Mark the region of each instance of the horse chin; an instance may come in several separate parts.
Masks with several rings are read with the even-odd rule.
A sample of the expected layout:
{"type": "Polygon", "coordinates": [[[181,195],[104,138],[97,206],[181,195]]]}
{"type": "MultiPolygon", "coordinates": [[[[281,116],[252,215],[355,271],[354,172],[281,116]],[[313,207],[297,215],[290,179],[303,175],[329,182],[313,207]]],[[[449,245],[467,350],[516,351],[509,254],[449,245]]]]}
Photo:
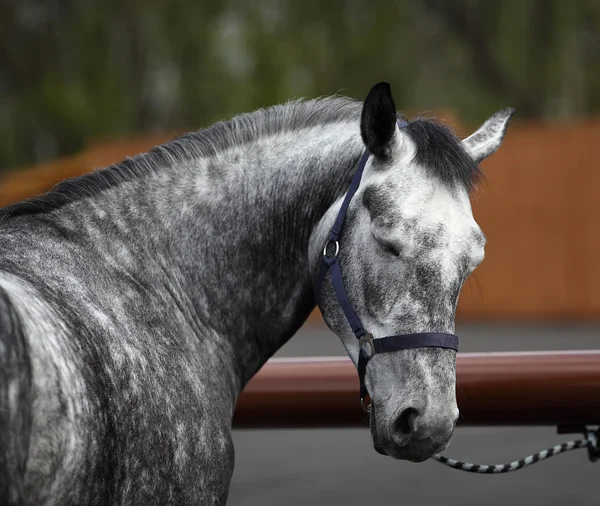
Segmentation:
{"type": "Polygon", "coordinates": [[[374,448],[378,453],[385,456],[389,456],[381,443],[377,430],[377,424],[376,419],[375,410],[373,406],[371,406],[371,413],[369,418],[370,424],[370,430],[373,442],[374,448]]]}

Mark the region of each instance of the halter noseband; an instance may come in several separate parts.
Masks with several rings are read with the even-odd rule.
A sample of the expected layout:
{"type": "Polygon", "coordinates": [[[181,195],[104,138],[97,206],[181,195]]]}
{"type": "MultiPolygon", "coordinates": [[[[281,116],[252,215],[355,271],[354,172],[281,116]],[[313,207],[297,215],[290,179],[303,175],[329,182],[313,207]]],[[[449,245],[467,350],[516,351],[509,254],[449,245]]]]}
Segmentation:
{"type": "MultiPolygon", "coordinates": [[[[365,385],[365,374],[368,361],[376,354],[411,348],[434,347],[453,349],[458,351],[458,336],[446,333],[431,332],[399,335],[380,338],[375,339],[371,333],[365,330],[358,316],[351,305],[344,286],[338,258],[340,247],[339,239],[341,234],[345,217],[350,203],[359,186],[365,166],[370,156],[370,152],[366,151],[361,158],[357,169],[330,233],[328,241],[324,248],[321,266],[315,287],[317,302],[319,302],[321,289],[326,273],[330,271],[333,286],[339,303],[354,334],[359,341],[360,350],[357,368],[360,382],[360,397],[361,405],[366,412],[370,412],[370,406],[364,406],[364,400],[368,392],[365,385]],[[328,248],[331,244],[336,247],[332,256],[328,256],[328,248]]],[[[408,124],[399,121],[398,125],[401,129],[408,124]]]]}

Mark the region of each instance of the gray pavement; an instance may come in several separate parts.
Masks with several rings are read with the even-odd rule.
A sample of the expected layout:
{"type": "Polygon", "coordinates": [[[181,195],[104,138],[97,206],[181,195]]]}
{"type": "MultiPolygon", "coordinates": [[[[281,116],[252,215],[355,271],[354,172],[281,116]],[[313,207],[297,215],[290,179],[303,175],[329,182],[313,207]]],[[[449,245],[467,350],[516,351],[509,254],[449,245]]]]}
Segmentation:
{"type": "MultiPolygon", "coordinates": [[[[517,472],[499,476],[471,475],[446,468],[433,461],[417,464],[396,461],[379,455],[372,449],[368,429],[329,429],[325,430],[234,430],[236,463],[228,506],[250,505],[371,506],[398,504],[433,505],[514,505],[577,506],[600,505],[600,462],[593,464],[588,461],[585,449],[562,455],[517,472]]],[[[461,352],[589,349],[600,349],[600,326],[576,325],[554,326],[528,325],[461,325],[456,329],[461,337],[461,352]]],[[[456,458],[483,463],[504,463],[563,441],[566,436],[558,434],[551,428],[458,428],[445,454],[456,458]]],[[[276,356],[332,356],[346,353],[337,338],[326,329],[306,325],[276,356]]]]}

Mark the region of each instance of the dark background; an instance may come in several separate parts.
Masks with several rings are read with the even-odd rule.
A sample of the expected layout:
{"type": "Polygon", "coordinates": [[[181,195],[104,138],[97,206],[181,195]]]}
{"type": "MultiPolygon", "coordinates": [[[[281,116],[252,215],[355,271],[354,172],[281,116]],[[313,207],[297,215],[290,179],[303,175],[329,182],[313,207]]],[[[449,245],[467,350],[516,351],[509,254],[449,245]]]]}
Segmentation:
{"type": "Polygon", "coordinates": [[[380,0],[372,3],[361,0],[252,0],[1,0],[0,7],[0,164],[1,170],[76,152],[90,137],[125,135],[135,132],[196,129],[233,114],[297,97],[341,93],[362,99],[373,84],[382,79],[392,83],[397,106],[406,112],[450,108],[466,123],[480,122],[494,110],[510,105],[517,109],[519,118],[562,120],[600,111],[600,3],[596,0],[380,0]]]}

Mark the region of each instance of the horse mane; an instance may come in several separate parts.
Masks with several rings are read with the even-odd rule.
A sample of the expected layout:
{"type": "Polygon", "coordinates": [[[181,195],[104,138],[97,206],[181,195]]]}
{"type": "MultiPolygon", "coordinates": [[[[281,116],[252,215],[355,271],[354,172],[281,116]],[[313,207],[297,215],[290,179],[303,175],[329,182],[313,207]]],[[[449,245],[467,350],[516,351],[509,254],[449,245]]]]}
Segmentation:
{"type": "MultiPolygon", "coordinates": [[[[96,171],[62,181],[46,193],[17,202],[0,210],[0,220],[26,215],[48,213],[74,201],[93,196],[119,185],[148,175],[159,169],[194,160],[212,158],[228,148],[244,145],[258,138],[288,131],[347,121],[359,121],[362,106],[362,102],[343,96],[331,96],[309,100],[300,99],[238,115],[229,120],[217,122],[206,128],[177,137],[148,151],[96,171]]],[[[461,183],[470,190],[476,182],[480,173],[478,166],[469,156],[451,129],[430,118],[418,118],[409,122],[406,130],[417,146],[416,160],[431,170],[447,184],[461,183]]]]}
{"type": "Polygon", "coordinates": [[[118,185],[147,175],[158,169],[165,168],[192,160],[214,157],[220,152],[232,147],[243,145],[257,138],[282,132],[359,118],[362,104],[355,100],[346,97],[332,96],[310,100],[300,99],[238,115],[229,120],[217,122],[206,128],[177,137],[148,151],[96,171],[62,181],[46,193],[10,205],[0,210],[0,219],[51,212],[65,205],[86,197],[91,197],[118,185]]]}

